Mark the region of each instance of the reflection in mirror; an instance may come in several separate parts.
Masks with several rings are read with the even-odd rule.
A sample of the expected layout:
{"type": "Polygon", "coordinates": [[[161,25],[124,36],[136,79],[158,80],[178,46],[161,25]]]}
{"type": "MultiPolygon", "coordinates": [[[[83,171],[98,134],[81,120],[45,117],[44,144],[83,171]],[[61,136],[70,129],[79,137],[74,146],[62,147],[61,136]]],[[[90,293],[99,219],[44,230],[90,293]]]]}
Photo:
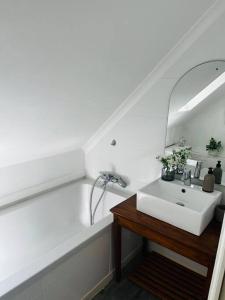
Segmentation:
{"type": "MultiPolygon", "coordinates": [[[[202,161],[200,179],[202,179],[207,172],[207,168],[211,166],[215,168],[218,160],[222,161],[222,167],[225,172],[225,60],[216,60],[203,63],[193,68],[183,75],[176,84],[171,94],[168,123],[165,154],[171,154],[173,150],[190,149],[191,153],[191,158],[188,162],[193,170],[193,176],[196,169],[196,165],[197,161],[202,161]]],[[[225,185],[225,173],[223,173],[222,184],[225,185]]]]}

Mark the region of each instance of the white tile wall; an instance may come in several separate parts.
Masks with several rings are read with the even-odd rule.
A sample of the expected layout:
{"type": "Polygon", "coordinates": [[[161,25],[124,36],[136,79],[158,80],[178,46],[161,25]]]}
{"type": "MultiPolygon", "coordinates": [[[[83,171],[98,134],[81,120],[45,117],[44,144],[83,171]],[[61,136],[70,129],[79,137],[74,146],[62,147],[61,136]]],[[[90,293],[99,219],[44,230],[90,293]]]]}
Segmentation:
{"type": "Polygon", "coordinates": [[[5,202],[5,199],[11,198],[15,200],[18,193],[18,197],[24,194],[25,195],[27,189],[27,194],[36,190],[36,186],[41,191],[42,184],[45,189],[48,184],[54,184],[55,180],[57,183],[61,179],[69,177],[73,179],[80,178],[85,175],[84,160],[84,152],[80,149],[76,150],[59,154],[49,157],[47,157],[10,166],[6,167],[0,168],[0,180],[1,184],[0,195],[0,205],[5,202]]]}

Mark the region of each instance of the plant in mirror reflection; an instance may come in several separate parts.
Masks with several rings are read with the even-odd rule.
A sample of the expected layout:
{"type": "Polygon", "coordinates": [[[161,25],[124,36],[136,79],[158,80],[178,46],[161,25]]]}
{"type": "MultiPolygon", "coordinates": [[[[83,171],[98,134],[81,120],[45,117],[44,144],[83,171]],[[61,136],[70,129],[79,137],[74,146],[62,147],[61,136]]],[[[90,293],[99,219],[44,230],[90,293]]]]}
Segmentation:
{"type": "Polygon", "coordinates": [[[217,153],[221,151],[223,149],[222,142],[220,141],[218,141],[212,137],[211,138],[209,142],[210,143],[206,145],[206,151],[208,151],[208,153],[213,152],[217,152],[217,153]]]}
{"type": "Polygon", "coordinates": [[[186,149],[182,149],[178,151],[174,151],[174,155],[176,156],[176,170],[178,174],[183,174],[184,168],[187,163],[187,160],[190,156],[190,150],[186,149]]]}

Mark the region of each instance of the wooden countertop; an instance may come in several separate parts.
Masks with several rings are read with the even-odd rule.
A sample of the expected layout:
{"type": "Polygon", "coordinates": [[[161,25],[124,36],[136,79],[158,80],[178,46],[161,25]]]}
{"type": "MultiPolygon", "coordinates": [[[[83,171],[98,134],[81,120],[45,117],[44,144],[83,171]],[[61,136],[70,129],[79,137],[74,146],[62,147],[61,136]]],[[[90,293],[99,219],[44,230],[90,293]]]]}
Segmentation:
{"type": "Polygon", "coordinates": [[[221,228],[221,224],[213,220],[201,235],[202,236],[197,236],[155,218],[141,212],[136,209],[136,194],[118,205],[111,209],[111,211],[114,215],[114,217],[118,217],[126,219],[132,222],[142,226],[161,236],[165,236],[167,238],[187,247],[206,255],[212,257],[216,257],[217,248],[219,240],[221,228]]]}

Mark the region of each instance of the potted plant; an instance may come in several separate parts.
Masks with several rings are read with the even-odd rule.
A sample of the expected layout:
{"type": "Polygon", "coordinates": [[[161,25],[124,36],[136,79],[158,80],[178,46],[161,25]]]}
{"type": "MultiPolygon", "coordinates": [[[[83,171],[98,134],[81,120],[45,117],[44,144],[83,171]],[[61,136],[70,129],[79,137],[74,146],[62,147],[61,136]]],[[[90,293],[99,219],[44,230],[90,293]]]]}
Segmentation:
{"type": "Polygon", "coordinates": [[[190,150],[186,149],[182,149],[178,151],[176,151],[174,150],[172,154],[167,156],[158,156],[157,159],[161,162],[163,166],[161,176],[162,179],[166,181],[171,181],[175,179],[175,172],[177,172],[179,174],[183,174],[184,168],[187,162],[187,160],[190,155],[190,150]]]}
{"type": "Polygon", "coordinates": [[[222,143],[221,141],[218,141],[212,137],[209,142],[210,143],[206,145],[206,151],[207,151],[209,155],[216,156],[220,153],[223,148],[222,143]]]}
{"type": "Polygon", "coordinates": [[[175,168],[176,164],[175,160],[175,156],[173,153],[172,155],[164,156],[158,156],[157,159],[161,162],[163,166],[161,176],[162,179],[166,181],[173,181],[175,178],[175,168]]]}

